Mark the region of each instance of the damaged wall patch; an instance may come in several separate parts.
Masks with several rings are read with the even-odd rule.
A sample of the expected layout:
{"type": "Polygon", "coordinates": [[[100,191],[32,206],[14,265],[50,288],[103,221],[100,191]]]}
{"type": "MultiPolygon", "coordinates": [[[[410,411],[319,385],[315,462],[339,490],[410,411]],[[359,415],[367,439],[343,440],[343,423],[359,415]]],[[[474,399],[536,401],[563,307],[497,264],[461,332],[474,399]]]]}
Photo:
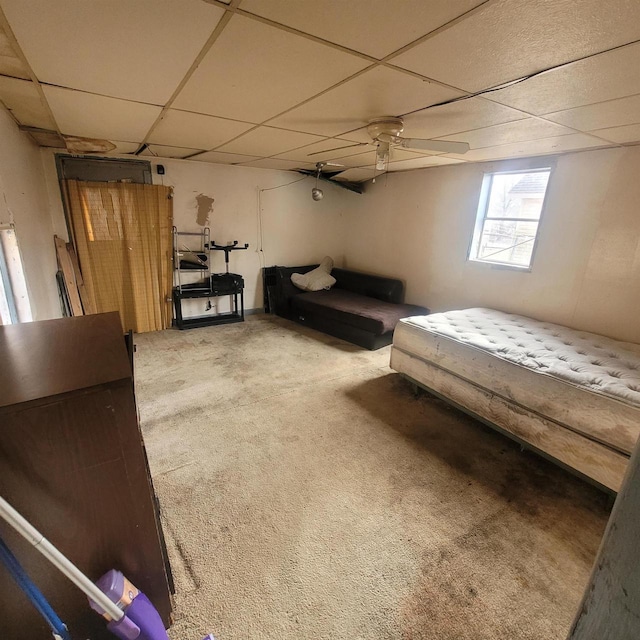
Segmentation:
{"type": "Polygon", "coordinates": [[[213,209],[214,198],[201,193],[196,196],[197,210],[196,222],[200,226],[206,226],[209,222],[210,214],[212,213],[213,209]]]}

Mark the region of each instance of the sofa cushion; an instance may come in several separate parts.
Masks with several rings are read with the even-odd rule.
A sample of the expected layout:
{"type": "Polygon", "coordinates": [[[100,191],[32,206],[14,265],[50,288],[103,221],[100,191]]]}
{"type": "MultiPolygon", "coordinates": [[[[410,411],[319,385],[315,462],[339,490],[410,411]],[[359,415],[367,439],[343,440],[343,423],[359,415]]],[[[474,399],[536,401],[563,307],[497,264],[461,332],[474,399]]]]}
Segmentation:
{"type": "Polygon", "coordinates": [[[428,314],[429,310],[423,307],[412,305],[390,303],[365,296],[342,289],[327,290],[298,294],[292,298],[292,306],[295,311],[302,314],[306,313],[315,314],[379,335],[392,331],[399,320],[406,317],[428,314]]]}
{"type": "Polygon", "coordinates": [[[333,268],[331,275],[336,278],[336,283],[335,288],[344,289],[365,296],[374,298],[392,303],[402,303],[404,292],[404,286],[401,280],[393,278],[384,277],[337,268],[333,268]]]}

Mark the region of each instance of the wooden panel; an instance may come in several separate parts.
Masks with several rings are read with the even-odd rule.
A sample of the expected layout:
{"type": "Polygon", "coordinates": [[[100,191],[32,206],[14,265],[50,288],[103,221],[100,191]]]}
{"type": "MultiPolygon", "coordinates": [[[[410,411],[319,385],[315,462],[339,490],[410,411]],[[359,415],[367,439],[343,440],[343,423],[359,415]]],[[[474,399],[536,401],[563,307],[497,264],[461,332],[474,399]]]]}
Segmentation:
{"type": "Polygon", "coordinates": [[[0,326],[0,408],[123,379],[131,379],[131,372],[124,343],[119,313],[107,313],[14,325],[0,326]]]}
{"type": "MultiPolygon", "coordinates": [[[[131,370],[118,312],[0,327],[0,468],[0,493],[93,580],[112,568],[120,569],[151,598],[168,627],[170,621],[171,605],[151,482],[137,419],[131,370]]],[[[77,638],[110,639],[103,620],[88,607],[85,596],[2,521],[0,532],[77,638]]],[[[15,640],[44,640],[51,637],[46,625],[5,573],[0,570],[0,637],[15,640]]]]}
{"type": "Polygon", "coordinates": [[[172,607],[169,595],[165,561],[160,541],[161,537],[160,524],[156,517],[155,498],[141,432],[139,428],[133,388],[127,384],[111,389],[115,406],[121,408],[123,418],[117,422],[118,436],[123,453],[123,458],[133,506],[135,510],[139,552],[131,559],[135,564],[130,575],[133,582],[151,599],[167,626],[169,626],[172,607]]]}
{"type": "Polygon", "coordinates": [[[97,311],[91,297],[86,289],[75,249],[71,243],[67,243],[66,246],[73,269],[76,283],[81,300],[83,309],[85,314],[95,314],[97,311]]]}
{"type": "Polygon", "coordinates": [[[533,447],[608,488],[618,491],[628,463],[628,457],[536,414],[518,405],[430,364],[403,352],[396,348],[392,348],[391,359],[391,368],[409,377],[453,402],[474,415],[528,443],[533,447]]]}
{"type": "MultiPolygon", "coordinates": [[[[170,604],[147,470],[138,427],[131,385],[125,381],[108,389],[101,388],[46,405],[34,406],[24,405],[4,413],[0,430],[0,485],[5,498],[93,580],[112,568],[119,568],[150,597],[168,624],[170,604]]],[[[69,625],[73,637],[98,639],[111,637],[100,617],[90,610],[83,594],[2,521],[0,532],[59,614],[69,625]]],[[[4,571],[0,573],[0,637],[15,640],[43,640],[51,636],[38,615],[17,591],[4,571]]]]}
{"type": "Polygon", "coordinates": [[[607,526],[590,581],[586,588],[584,598],[567,640],[637,640],[640,636],[640,575],[638,571],[640,552],[640,446],[639,442],[632,456],[624,482],[616,501],[607,526]]]}
{"type": "Polygon", "coordinates": [[[83,311],[76,281],[73,267],[66,247],[66,243],[58,236],[54,236],[54,240],[56,249],[58,264],[64,276],[65,286],[73,317],[83,315],[83,311]]]}

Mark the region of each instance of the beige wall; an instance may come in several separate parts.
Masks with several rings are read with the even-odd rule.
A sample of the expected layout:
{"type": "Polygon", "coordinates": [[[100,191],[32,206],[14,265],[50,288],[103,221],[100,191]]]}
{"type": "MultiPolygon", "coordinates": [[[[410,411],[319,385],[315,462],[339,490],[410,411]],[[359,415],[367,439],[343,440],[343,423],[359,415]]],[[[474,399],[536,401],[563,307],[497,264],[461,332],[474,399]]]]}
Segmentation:
{"type": "Polygon", "coordinates": [[[21,132],[9,114],[0,106],[0,224],[14,223],[23,263],[31,307],[34,321],[60,316],[60,308],[55,277],[57,267],[54,248],[52,227],[42,165],[38,148],[27,135],[21,132]]]}
{"type": "MultiPolygon", "coordinates": [[[[238,251],[231,254],[229,270],[242,274],[245,280],[245,308],[263,308],[261,270],[263,265],[294,265],[318,262],[326,255],[332,256],[337,264],[342,264],[346,241],[344,235],[345,212],[360,197],[330,184],[324,185],[325,199],[319,202],[312,201],[311,192],[314,182],[310,177],[298,183],[261,193],[263,249],[260,253],[258,205],[259,190],[287,184],[304,177],[297,173],[181,160],[143,157],[152,163],[154,183],[172,186],[174,190],[174,224],[182,231],[198,231],[202,228],[197,222],[197,196],[201,194],[215,199],[209,221],[212,239],[219,244],[226,244],[234,240],[251,245],[247,251],[238,251]],[[156,164],[163,164],[166,172],[164,176],[158,176],[156,164]]],[[[43,155],[54,228],[59,235],[66,235],[53,152],[43,149],[43,155]]],[[[203,314],[206,300],[184,301],[188,315],[203,314]]],[[[213,272],[224,272],[224,252],[214,252],[212,263],[213,272]]],[[[228,299],[211,299],[212,304],[220,303],[220,308],[211,308],[211,313],[228,310],[228,299]]]]}
{"type": "MultiPolygon", "coordinates": [[[[388,175],[378,179],[350,209],[347,224],[346,265],[351,268],[398,277],[407,282],[406,301],[426,305],[435,311],[484,305],[640,343],[640,146],[558,156],[550,184],[547,203],[531,272],[519,272],[465,260],[474,224],[483,172],[505,168],[505,164],[491,163],[448,166],[388,175]]],[[[527,167],[527,161],[511,162],[510,168],[527,167]]]]}
{"type": "MultiPolygon", "coordinates": [[[[198,231],[196,195],[203,194],[214,199],[213,208],[209,221],[212,240],[219,244],[227,244],[234,240],[250,244],[249,250],[233,252],[230,258],[230,271],[242,274],[245,280],[245,308],[263,308],[261,267],[265,265],[294,265],[318,262],[326,255],[332,256],[337,264],[342,264],[345,246],[344,230],[345,212],[358,195],[327,184],[324,201],[316,202],[311,199],[312,178],[301,182],[259,194],[259,190],[287,184],[303,177],[297,173],[178,160],[153,159],[154,182],[172,186],[174,190],[174,223],[180,231],[198,231]],[[258,212],[259,200],[262,211],[263,244],[260,252],[259,221],[258,212]],[[167,173],[158,177],[155,164],[163,164],[167,173]]],[[[213,272],[225,272],[224,252],[213,252],[212,266],[213,272]]],[[[226,310],[225,300],[220,300],[220,311],[226,310]]],[[[202,313],[204,309],[197,309],[188,313],[202,313]]]]}

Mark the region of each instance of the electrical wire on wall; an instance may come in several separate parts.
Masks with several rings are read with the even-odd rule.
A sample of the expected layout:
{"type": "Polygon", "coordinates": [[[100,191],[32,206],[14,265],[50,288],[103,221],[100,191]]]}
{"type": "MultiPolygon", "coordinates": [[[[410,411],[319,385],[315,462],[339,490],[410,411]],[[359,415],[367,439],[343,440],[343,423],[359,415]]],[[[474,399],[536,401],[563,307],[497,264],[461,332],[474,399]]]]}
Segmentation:
{"type": "Polygon", "coordinates": [[[271,191],[286,187],[298,183],[311,177],[312,176],[303,176],[302,178],[283,184],[268,188],[258,189],[257,195],[258,199],[257,224],[258,243],[256,248],[256,252],[259,257],[259,261],[262,268],[266,267],[266,260],[263,247],[264,241],[262,211],[262,193],[266,191],[271,191]]]}

